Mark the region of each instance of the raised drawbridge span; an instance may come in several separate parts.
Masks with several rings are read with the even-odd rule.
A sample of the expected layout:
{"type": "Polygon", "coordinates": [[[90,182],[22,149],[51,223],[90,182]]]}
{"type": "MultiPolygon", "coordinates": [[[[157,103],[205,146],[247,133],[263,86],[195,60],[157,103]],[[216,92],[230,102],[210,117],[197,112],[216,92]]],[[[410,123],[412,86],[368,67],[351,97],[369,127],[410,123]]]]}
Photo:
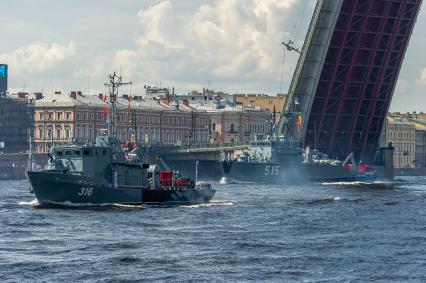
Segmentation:
{"type": "Polygon", "coordinates": [[[422,1],[423,0],[318,0],[315,10],[289,91],[289,95],[278,130],[287,136],[301,141],[304,145],[314,147],[335,157],[344,158],[351,152],[355,153],[356,158],[369,162],[373,161],[398,78],[403,61],[422,1]]]}

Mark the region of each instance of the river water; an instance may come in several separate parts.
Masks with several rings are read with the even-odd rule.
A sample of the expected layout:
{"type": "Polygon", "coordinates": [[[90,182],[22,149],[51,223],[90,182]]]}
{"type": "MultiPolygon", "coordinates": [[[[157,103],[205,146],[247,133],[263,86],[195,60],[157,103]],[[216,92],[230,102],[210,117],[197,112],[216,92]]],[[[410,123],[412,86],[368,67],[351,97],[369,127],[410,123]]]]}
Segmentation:
{"type": "Polygon", "coordinates": [[[399,180],[392,184],[331,183],[296,185],[264,185],[244,183],[214,184],[218,191],[212,203],[205,205],[169,207],[132,207],[120,206],[96,207],[39,208],[25,181],[0,182],[0,282],[73,282],[77,281],[98,282],[187,282],[364,282],[368,281],[389,282],[426,282],[426,178],[417,177],[399,180]]]}

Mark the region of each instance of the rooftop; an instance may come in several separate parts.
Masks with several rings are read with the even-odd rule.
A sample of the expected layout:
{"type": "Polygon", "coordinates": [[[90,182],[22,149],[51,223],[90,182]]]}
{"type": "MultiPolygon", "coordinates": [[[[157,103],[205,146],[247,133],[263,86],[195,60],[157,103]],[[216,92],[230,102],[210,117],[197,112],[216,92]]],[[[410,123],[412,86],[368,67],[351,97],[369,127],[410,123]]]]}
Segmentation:
{"type": "MultiPolygon", "coordinates": [[[[54,94],[49,94],[45,95],[40,99],[35,102],[35,106],[61,106],[65,107],[82,106],[104,107],[106,105],[110,107],[109,95],[104,103],[104,94],[94,95],[85,95],[80,92],[73,92],[70,94],[62,94],[57,92],[54,94]]],[[[163,111],[185,111],[189,112],[195,110],[192,107],[185,105],[181,102],[168,99],[156,99],[139,96],[131,96],[129,100],[129,95],[122,95],[117,98],[117,108],[122,109],[127,109],[130,102],[130,109],[139,109],[163,111]]]]}

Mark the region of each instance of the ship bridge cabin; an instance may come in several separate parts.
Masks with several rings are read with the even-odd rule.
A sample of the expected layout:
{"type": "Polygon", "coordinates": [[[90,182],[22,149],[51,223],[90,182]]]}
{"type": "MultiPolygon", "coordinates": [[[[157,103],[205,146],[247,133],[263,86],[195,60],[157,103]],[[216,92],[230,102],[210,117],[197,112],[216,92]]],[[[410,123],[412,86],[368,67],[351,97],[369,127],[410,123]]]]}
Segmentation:
{"type": "Polygon", "coordinates": [[[107,147],[71,146],[66,146],[64,147],[57,147],[52,150],[53,157],[50,165],[50,169],[83,173],[88,176],[105,176],[105,172],[106,168],[112,161],[111,149],[107,147]]]}

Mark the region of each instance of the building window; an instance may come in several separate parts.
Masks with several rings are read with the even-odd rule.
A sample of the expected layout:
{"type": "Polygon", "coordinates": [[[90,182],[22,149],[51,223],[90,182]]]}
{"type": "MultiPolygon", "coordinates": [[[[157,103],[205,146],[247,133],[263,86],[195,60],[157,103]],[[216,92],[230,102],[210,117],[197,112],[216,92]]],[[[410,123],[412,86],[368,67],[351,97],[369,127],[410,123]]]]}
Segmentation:
{"type": "Polygon", "coordinates": [[[70,131],[71,130],[67,129],[65,131],[65,138],[68,140],[70,137],[70,131]]]}
{"type": "Polygon", "coordinates": [[[48,129],[48,139],[52,139],[52,129],[48,129]]]}
{"type": "Polygon", "coordinates": [[[41,128],[39,128],[38,135],[39,139],[42,139],[43,137],[43,129],[41,128]]]}
{"type": "Polygon", "coordinates": [[[56,136],[58,140],[61,139],[61,129],[57,129],[57,133],[56,136]]]}
{"type": "Polygon", "coordinates": [[[40,120],[43,120],[44,117],[44,113],[42,112],[39,113],[40,120]]]}
{"type": "Polygon", "coordinates": [[[53,115],[50,111],[48,114],[48,120],[52,120],[52,117],[53,115]]]}
{"type": "MultiPolygon", "coordinates": [[[[235,127],[233,122],[231,125],[231,134],[234,134],[235,132],[235,127]]],[[[233,142],[232,141],[232,143],[233,143],[233,142]]]]}
{"type": "Polygon", "coordinates": [[[63,113],[59,112],[55,114],[57,114],[57,118],[56,116],[57,120],[61,120],[62,118],[62,114],[63,113]]]}
{"type": "Polygon", "coordinates": [[[66,118],[67,120],[71,120],[71,113],[69,112],[66,113],[66,118]]]}
{"type": "Polygon", "coordinates": [[[213,123],[212,126],[212,131],[216,131],[216,123],[213,123]]]}

